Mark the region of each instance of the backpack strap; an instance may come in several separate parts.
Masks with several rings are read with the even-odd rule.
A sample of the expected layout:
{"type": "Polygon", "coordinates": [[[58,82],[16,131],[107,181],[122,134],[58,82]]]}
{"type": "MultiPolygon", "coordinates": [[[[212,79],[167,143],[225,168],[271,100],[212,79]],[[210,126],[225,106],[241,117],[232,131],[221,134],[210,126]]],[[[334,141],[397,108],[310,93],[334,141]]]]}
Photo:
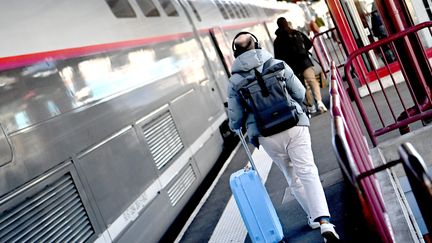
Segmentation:
{"type": "Polygon", "coordinates": [[[266,85],[261,73],[255,68],[254,67],[255,76],[257,80],[258,84],[260,87],[262,95],[265,97],[269,96],[269,91],[266,85]]]}
{"type": "Polygon", "coordinates": [[[261,90],[263,96],[265,97],[269,96],[269,91],[265,83],[263,76],[264,75],[278,71],[279,71],[285,68],[283,62],[278,63],[272,66],[271,65],[274,59],[270,57],[263,65],[263,70],[261,74],[256,68],[252,69],[254,70],[254,75],[251,75],[250,72],[241,72],[235,73],[239,75],[244,79],[239,86],[240,87],[241,87],[247,84],[256,79],[261,90]]]}
{"type": "Polygon", "coordinates": [[[280,62],[275,64],[271,66],[270,66],[263,70],[262,74],[263,76],[268,74],[277,72],[285,69],[284,61],[283,63],[282,61],[280,62]]]}
{"type": "Polygon", "coordinates": [[[264,73],[266,69],[267,70],[270,66],[270,65],[274,59],[272,58],[268,59],[263,65],[263,69],[262,73],[264,73]]]}

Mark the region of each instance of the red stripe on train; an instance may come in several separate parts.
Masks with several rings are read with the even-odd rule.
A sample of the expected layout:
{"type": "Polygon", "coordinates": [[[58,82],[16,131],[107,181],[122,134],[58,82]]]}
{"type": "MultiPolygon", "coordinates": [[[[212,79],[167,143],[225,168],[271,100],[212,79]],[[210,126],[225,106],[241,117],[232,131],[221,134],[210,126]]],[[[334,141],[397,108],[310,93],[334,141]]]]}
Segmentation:
{"type": "Polygon", "coordinates": [[[49,51],[15,56],[5,57],[0,58],[0,71],[10,69],[16,68],[28,65],[46,60],[58,60],[99,53],[115,50],[140,46],[153,43],[164,42],[181,38],[188,37],[192,36],[192,31],[188,33],[184,33],[162,36],[147,38],[143,39],[133,40],[111,43],[80,47],[49,51]]]}
{"type": "MultiPolygon", "coordinates": [[[[143,39],[133,40],[111,43],[65,49],[43,52],[20,55],[16,56],[2,57],[0,59],[0,71],[16,68],[47,60],[57,60],[70,58],[110,51],[125,48],[135,47],[147,44],[170,41],[180,38],[193,36],[191,31],[186,33],[182,33],[148,38],[143,39]]],[[[263,22],[250,22],[236,25],[224,26],[221,28],[228,30],[250,27],[263,22]]],[[[208,32],[208,28],[199,30],[200,33],[208,32]]]]}

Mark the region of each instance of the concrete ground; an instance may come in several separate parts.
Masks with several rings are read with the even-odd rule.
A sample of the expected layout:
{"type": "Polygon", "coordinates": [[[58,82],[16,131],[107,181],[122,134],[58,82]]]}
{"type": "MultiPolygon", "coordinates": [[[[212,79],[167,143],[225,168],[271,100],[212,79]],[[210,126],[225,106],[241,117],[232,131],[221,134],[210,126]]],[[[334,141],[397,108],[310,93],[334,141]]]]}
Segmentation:
{"type": "MultiPolygon", "coordinates": [[[[335,156],[332,149],[331,140],[330,113],[329,112],[312,116],[310,130],[312,141],[312,147],[317,165],[324,188],[332,218],[332,223],[336,225],[336,230],[340,235],[344,242],[363,242],[370,239],[369,235],[365,232],[365,225],[360,216],[361,211],[358,207],[348,187],[344,182],[335,156]]],[[[184,243],[189,242],[209,242],[216,227],[231,196],[231,192],[229,186],[229,176],[234,172],[242,168],[247,160],[244,150],[241,147],[234,156],[207,199],[179,241],[184,243]]],[[[284,233],[289,242],[323,242],[319,229],[315,230],[311,230],[307,224],[306,216],[300,206],[287,191],[287,184],[282,174],[276,166],[272,165],[266,183],[266,187],[278,214],[283,226],[284,233]]],[[[328,107],[328,94],[326,90],[322,90],[324,101],[328,107]]],[[[237,239],[227,240],[227,242],[251,242],[247,236],[243,241],[237,239]]]]}
{"type": "MultiPolygon", "coordinates": [[[[330,112],[312,116],[311,121],[310,132],[312,140],[312,147],[322,183],[325,191],[333,223],[343,242],[380,242],[368,229],[368,225],[362,217],[362,211],[348,184],[345,183],[333,150],[332,145],[330,112]]],[[[220,226],[222,218],[226,218],[227,211],[239,211],[232,205],[231,192],[229,185],[229,176],[234,172],[244,167],[248,157],[240,146],[236,151],[224,172],[219,178],[211,192],[208,192],[208,197],[196,211],[194,217],[184,228],[181,236],[177,238],[176,242],[188,243],[203,242],[251,242],[245,231],[241,219],[229,216],[225,228],[220,226]],[[223,234],[223,238],[217,238],[214,233],[223,234]],[[235,209],[228,210],[229,206],[235,209]]],[[[287,184],[282,174],[276,166],[268,161],[268,177],[265,184],[282,224],[285,237],[291,242],[323,242],[319,229],[311,230],[307,224],[306,215],[287,189],[287,184]]],[[[379,138],[380,142],[399,138],[400,136],[397,130],[379,138]]],[[[327,88],[321,90],[324,102],[329,108],[329,97],[327,88]]],[[[367,97],[363,99],[366,110],[374,109],[372,102],[367,97]]],[[[372,124],[378,124],[378,117],[370,117],[372,124]]],[[[410,128],[417,129],[421,127],[420,121],[410,128]]],[[[384,119],[391,119],[391,113],[384,113],[384,119]]],[[[400,85],[404,92],[408,92],[406,88],[400,85]]],[[[430,144],[425,146],[430,147],[430,144]]]]}

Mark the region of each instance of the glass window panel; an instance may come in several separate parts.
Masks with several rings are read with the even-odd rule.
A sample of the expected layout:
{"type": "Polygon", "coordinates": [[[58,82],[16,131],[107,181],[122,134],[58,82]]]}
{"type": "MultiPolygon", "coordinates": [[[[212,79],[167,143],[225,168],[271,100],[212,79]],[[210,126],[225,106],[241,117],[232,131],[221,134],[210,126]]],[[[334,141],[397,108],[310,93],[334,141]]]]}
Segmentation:
{"type": "Polygon", "coordinates": [[[216,4],[224,19],[229,19],[229,17],[224,7],[220,1],[216,0],[215,3],[216,4]]]}
{"type": "Polygon", "coordinates": [[[232,19],[236,18],[233,7],[232,7],[230,3],[226,3],[225,5],[224,3],[224,6],[227,11],[230,18],[232,19]]]}
{"type": "Polygon", "coordinates": [[[236,6],[232,1],[229,1],[228,4],[229,8],[232,9],[236,18],[241,18],[241,15],[239,9],[237,8],[237,4],[236,6]]]}
{"type": "Polygon", "coordinates": [[[206,34],[201,34],[201,38],[204,48],[204,50],[209,60],[209,64],[215,77],[215,80],[218,84],[220,94],[224,101],[228,100],[227,99],[227,95],[226,91],[228,88],[228,75],[225,70],[225,68],[216,50],[216,48],[209,34],[205,33],[206,34]]]}
{"type": "Polygon", "coordinates": [[[170,41],[150,44],[141,47],[129,48],[61,60],[47,60],[27,66],[10,70],[0,71],[0,83],[4,84],[0,89],[0,120],[7,132],[12,132],[49,119],[81,107],[108,100],[136,89],[149,85],[153,87],[164,87],[164,90],[171,89],[187,83],[196,83],[208,79],[206,61],[198,43],[194,37],[186,37],[170,41]]]}
{"type": "Polygon", "coordinates": [[[179,16],[179,15],[174,5],[171,0],[159,0],[160,3],[162,7],[167,15],[168,16],[179,16]]]}
{"type": "Polygon", "coordinates": [[[106,1],[114,15],[118,18],[132,18],[136,17],[136,14],[132,8],[128,0],[106,0],[106,1]]]}
{"type": "Polygon", "coordinates": [[[250,16],[250,14],[248,10],[244,4],[242,3],[240,3],[241,7],[243,10],[243,11],[247,17],[248,19],[250,16]]]}
{"type": "Polygon", "coordinates": [[[247,16],[244,10],[240,4],[239,2],[234,2],[234,4],[238,10],[241,15],[242,18],[247,18],[247,16]]]}
{"type": "Polygon", "coordinates": [[[150,0],[137,0],[137,4],[138,4],[141,10],[146,17],[155,17],[160,16],[160,14],[154,3],[150,0]]]}

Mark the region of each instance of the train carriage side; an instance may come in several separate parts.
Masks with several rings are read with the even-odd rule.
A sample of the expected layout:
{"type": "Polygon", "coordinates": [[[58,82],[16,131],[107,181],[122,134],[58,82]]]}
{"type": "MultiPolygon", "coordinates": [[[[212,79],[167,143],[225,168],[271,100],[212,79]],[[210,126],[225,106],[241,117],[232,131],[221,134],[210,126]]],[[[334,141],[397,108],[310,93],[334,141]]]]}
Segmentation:
{"type": "Polygon", "coordinates": [[[226,1],[154,1],[132,0],[126,1],[100,0],[73,2],[44,0],[40,1],[19,0],[0,4],[0,34],[5,37],[0,46],[0,201],[0,241],[39,241],[156,242],[169,226],[213,165],[222,150],[222,138],[218,128],[226,118],[223,106],[227,73],[217,49],[221,43],[215,42],[208,30],[223,23],[220,28],[227,41],[239,30],[250,30],[266,41],[264,25],[250,20],[263,18],[258,7],[248,3],[242,12],[240,2],[226,1]],[[225,19],[217,4],[234,4],[229,16],[238,16],[233,19],[225,19]]]}
{"type": "Polygon", "coordinates": [[[141,11],[138,2],[130,1],[129,9],[135,14],[113,12],[117,7],[104,1],[83,1],[79,4],[62,1],[52,5],[50,1],[42,3],[44,14],[40,16],[32,1],[8,2],[2,8],[2,36],[9,36],[1,51],[2,56],[0,121],[4,130],[2,148],[14,156],[2,156],[0,171],[1,218],[0,239],[7,241],[77,241],[110,240],[130,242],[144,236],[148,242],[156,242],[208,171],[221,151],[222,141],[217,127],[226,118],[221,101],[208,99],[209,72],[203,55],[183,11],[177,2],[154,5],[160,16],[147,19],[141,11]],[[21,18],[35,20],[29,23],[14,21],[21,18]],[[22,39],[26,36],[33,36],[32,41],[27,43],[22,39]]]}

